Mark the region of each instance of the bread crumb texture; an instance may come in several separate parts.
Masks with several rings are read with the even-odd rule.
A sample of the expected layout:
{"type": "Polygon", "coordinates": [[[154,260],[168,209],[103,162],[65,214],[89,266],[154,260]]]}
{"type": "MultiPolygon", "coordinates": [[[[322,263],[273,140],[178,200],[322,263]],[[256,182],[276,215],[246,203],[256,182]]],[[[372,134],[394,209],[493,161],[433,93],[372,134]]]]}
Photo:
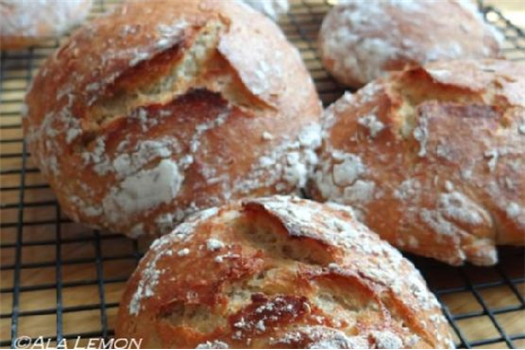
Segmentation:
{"type": "Polygon", "coordinates": [[[268,198],[248,199],[221,207],[205,210],[188,219],[171,233],[155,241],[129,281],[120,306],[116,332],[117,337],[143,339],[143,346],[150,348],[449,348],[454,346],[438,302],[428,290],[420,274],[408,260],[358,221],[350,208],[334,204],[323,204],[295,198],[277,196],[268,198]]]}
{"type": "Polygon", "coordinates": [[[309,187],[311,195],[316,199],[333,201],[353,206],[363,222],[395,246],[414,253],[435,258],[456,265],[468,261],[480,265],[491,265],[497,262],[496,245],[525,245],[525,135],[522,130],[525,120],[525,107],[523,97],[525,89],[524,66],[517,63],[496,60],[468,61],[435,62],[424,68],[413,68],[370,83],[355,94],[346,94],[325,112],[323,123],[323,144],[319,153],[320,161],[309,187]]]}
{"type": "Polygon", "coordinates": [[[74,33],[43,66],[28,93],[24,113],[24,128],[33,159],[50,182],[65,212],[73,219],[95,227],[128,234],[134,238],[146,233],[157,235],[169,232],[174,225],[193,212],[245,196],[295,193],[301,189],[317,161],[315,150],[320,144],[320,126],[321,106],[312,81],[298,53],[271,20],[245,6],[230,2],[180,0],[176,1],[128,1],[108,15],[96,19],[74,33]]]}

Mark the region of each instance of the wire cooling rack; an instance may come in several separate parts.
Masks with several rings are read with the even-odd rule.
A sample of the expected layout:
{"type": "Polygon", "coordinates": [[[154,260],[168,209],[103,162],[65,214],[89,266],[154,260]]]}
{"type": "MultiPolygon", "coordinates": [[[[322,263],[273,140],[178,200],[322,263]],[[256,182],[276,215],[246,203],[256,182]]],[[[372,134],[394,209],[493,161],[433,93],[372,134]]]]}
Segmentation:
{"type": "MultiPolygon", "coordinates": [[[[34,340],[43,337],[54,345],[65,339],[80,339],[78,345],[86,345],[88,338],[109,339],[113,334],[118,303],[126,281],[139,259],[146,245],[115,234],[93,231],[72,222],[63,216],[52,192],[34,165],[24,143],[19,112],[25,90],[43,60],[59,45],[61,40],[49,39],[38,46],[22,51],[1,53],[0,84],[0,283],[0,347],[14,347],[17,337],[26,336],[34,340]]],[[[525,274],[523,249],[503,249],[500,265],[484,269],[471,266],[456,268],[426,259],[410,257],[420,269],[443,305],[446,316],[455,334],[457,346],[465,348],[525,348],[525,274]]],[[[330,104],[342,94],[343,89],[323,69],[316,52],[316,39],[319,26],[330,5],[326,0],[294,0],[290,14],[280,23],[287,36],[300,50],[306,63],[312,74],[324,104],[330,104]]],[[[485,18],[499,28],[506,38],[504,51],[508,59],[525,61],[525,33],[503,17],[498,10],[478,2],[485,18]]],[[[90,16],[101,14],[117,4],[117,0],[97,0],[90,16]]]]}

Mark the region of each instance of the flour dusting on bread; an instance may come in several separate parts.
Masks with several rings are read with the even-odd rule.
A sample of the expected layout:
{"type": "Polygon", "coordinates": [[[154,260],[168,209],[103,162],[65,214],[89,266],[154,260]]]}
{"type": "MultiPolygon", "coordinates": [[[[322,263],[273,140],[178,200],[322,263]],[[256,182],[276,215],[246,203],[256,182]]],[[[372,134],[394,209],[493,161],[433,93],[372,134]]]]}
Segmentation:
{"type": "Polygon", "coordinates": [[[35,161],[54,189],[65,213],[74,219],[95,227],[137,236],[141,233],[159,235],[166,232],[185,217],[199,210],[252,194],[297,193],[304,185],[317,160],[315,150],[320,144],[319,126],[321,106],[312,81],[297,50],[286,39],[275,23],[257,12],[232,2],[217,2],[206,0],[154,1],[126,1],[113,12],[94,20],[76,32],[48,59],[35,79],[26,99],[27,116],[24,120],[25,133],[35,161]]]}
{"type": "Polygon", "coordinates": [[[116,335],[120,337],[141,337],[148,346],[154,346],[159,336],[164,337],[164,346],[190,348],[198,346],[205,348],[216,346],[265,348],[269,346],[291,348],[362,347],[369,348],[432,347],[437,348],[453,346],[438,301],[428,290],[420,274],[408,260],[357,221],[351,209],[334,204],[322,204],[295,198],[277,196],[243,200],[200,214],[154,242],[131,279],[123,298],[116,335]],[[199,331],[194,337],[177,325],[190,325],[199,331]],[[173,326],[166,328],[158,327],[165,322],[173,326]]]}
{"type": "Polygon", "coordinates": [[[393,0],[368,2],[357,0],[344,0],[334,7],[325,18],[320,32],[319,47],[324,66],[340,82],[353,87],[360,87],[390,71],[401,70],[406,67],[424,64],[432,61],[449,59],[494,58],[499,57],[502,35],[489,24],[485,22],[478,10],[468,0],[422,1],[393,0]]]}
{"type": "Polygon", "coordinates": [[[525,80],[511,73],[520,69],[519,63],[495,60],[465,60],[461,61],[436,62],[422,68],[414,68],[374,81],[353,95],[346,95],[327,109],[324,116],[322,133],[323,143],[319,152],[319,163],[312,177],[310,194],[317,200],[328,200],[352,206],[359,214],[361,219],[384,238],[401,248],[417,254],[433,257],[452,264],[462,264],[465,260],[480,265],[491,265],[497,262],[496,244],[524,245],[525,236],[522,211],[525,187],[525,139],[519,130],[525,111],[523,100],[516,99],[516,92],[525,89],[525,80]],[[377,120],[381,128],[374,138],[369,127],[377,120]]]}

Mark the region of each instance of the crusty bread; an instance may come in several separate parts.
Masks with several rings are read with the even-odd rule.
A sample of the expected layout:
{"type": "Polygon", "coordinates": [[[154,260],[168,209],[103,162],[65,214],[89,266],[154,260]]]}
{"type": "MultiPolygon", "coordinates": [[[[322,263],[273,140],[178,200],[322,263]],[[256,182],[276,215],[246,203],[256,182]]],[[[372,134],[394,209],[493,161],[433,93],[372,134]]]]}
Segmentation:
{"type": "Polygon", "coordinates": [[[170,234],[155,241],[129,280],[121,301],[116,328],[116,338],[142,339],[143,348],[434,348],[453,347],[447,325],[436,299],[428,290],[419,272],[397,251],[357,221],[349,208],[333,204],[323,204],[294,198],[277,196],[268,198],[250,199],[203,211],[179,226],[170,234]]]}
{"type": "Polygon", "coordinates": [[[311,183],[310,194],[317,200],[329,200],[350,205],[360,212],[362,221],[390,243],[407,251],[434,258],[456,265],[468,261],[480,265],[491,265],[497,262],[496,244],[509,245],[525,245],[525,104],[524,100],[525,82],[524,65],[512,62],[495,60],[469,61],[436,62],[424,68],[413,68],[370,83],[354,95],[347,94],[325,112],[323,124],[323,145],[319,152],[319,166],[311,183]]]}
{"type": "Polygon", "coordinates": [[[247,4],[270,17],[275,20],[279,19],[280,16],[288,12],[289,6],[288,0],[236,0],[238,1],[247,4]]]}
{"type": "Polygon", "coordinates": [[[73,220],[136,237],[142,234],[167,232],[188,214],[200,209],[218,205],[232,198],[296,192],[305,184],[306,174],[316,162],[314,148],[319,146],[321,106],[312,81],[298,53],[274,23],[263,15],[233,1],[194,0],[160,1],[129,1],[116,12],[95,20],[75,33],[42,67],[26,99],[28,109],[24,124],[28,143],[33,158],[53,187],[64,210],[73,220]]]}
{"type": "Polygon", "coordinates": [[[324,19],[319,38],[319,49],[324,66],[340,82],[352,87],[360,87],[390,71],[400,70],[409,66],[420,65],[437,60],[494,58],[499,57],[502,35],[483,20],[471,0],[443,0],[439,1],[393,0],[372,1],[352,0],[344,0],[339,5],[334,7],[324,19]]]}
{"type": "Polygon", "coordinates": [[[85,19],[91,7],[92,0],[38,0],[34,1],[20,0],[0,0],[0,48],[3,50],[9,50],[18,49],[38,43],[39,41],[60,35],[85,19]]]}

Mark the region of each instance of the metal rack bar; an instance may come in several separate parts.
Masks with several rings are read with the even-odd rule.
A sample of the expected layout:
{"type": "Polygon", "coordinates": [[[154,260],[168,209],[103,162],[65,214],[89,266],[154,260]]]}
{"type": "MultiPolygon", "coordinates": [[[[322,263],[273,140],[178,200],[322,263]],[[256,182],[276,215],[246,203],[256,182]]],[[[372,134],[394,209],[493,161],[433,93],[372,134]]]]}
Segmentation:
{"type": "MultiPolygon", "coordinates": [[[[22,246],[23,227],[22,223],[24,218],[24,196],[25,176],[26,174],[25,167],[27,160],[25,151],[26,149],[26,144],[24,141],[23,144],[22,169],[20,173],[20,180],[21,188],[19,193],[18,214],[17,219],[18,219],[16,244],[15,265],[15,270],[13,280],[14,289],[13,294],[11,328],[12,347],[16,346],[14,342],[18,335],[17,331],[18,329],[19,308],[20,296],[20,272],[21,268],[22,246]]],[[[26,80],[28,85],[31,80],[31,68],[32,60],[29,58],[26,80]]],[[[29,49],[30,54],[33,49],[29,49]]]]}

